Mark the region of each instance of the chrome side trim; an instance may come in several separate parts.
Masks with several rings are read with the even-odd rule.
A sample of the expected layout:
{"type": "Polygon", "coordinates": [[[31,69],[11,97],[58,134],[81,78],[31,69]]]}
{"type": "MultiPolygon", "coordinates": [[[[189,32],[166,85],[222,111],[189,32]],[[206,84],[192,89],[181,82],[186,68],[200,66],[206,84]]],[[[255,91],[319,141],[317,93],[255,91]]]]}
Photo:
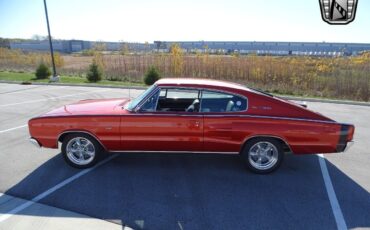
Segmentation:
{"type": "Polygon", "coordinates": [[[199,112],[198,114],[186,113],[170,113],[172,114],[166,113],[146,112],[144,113],[137,113],[133,114],[117,115],[120,116],[131,116],[135,115],[152,116],[194,116],[215,117],[243,117],[252,118],[271,119],[282,120],[301,121],[314,122],[318,123],[335,124],[339,124],[338,122],[334,121],[315,120],[311,119],[297,118],[284,117],[268,116],[257,115],[239,114],[237,114],[241,112],[233,112],[236,114],[224,114],[226,113],[220,114],[213,114],[203,113],[199,112]]]}
{"type": "Polygon", "coordinates": [[[246,117],[255,118],[268,119],[285,120],[300,121],[304,121],[322,123],[335,124],[339,124],[338,122],[334,121],[315,120],[311,119],[297,118],[284,117],[268,116],[256,115],[238,114],[229,115],[227,114],[204,114],[205,118],[206,116],[213,117],[246,117]]]}
{"type": "Polygon", "coordinates": [[[57,138],[57,142],[56,145],[58,148],[58,143],[60,139],[61,136],[68,133],[83,133],[87,134],[91,136],[97,141],[98,141],[100,145],[104,148],[105,151],[107,151],[107,149],[99,139],[100,138],[96,138],[98,137],[92,133],[87,131],[75,130],[68,130],[70,131],[65,131],[59,134],[57,138]]]}
{"type": "Polygon", "coordinates": [[[240,114],[239,112],[235,112],[235,114],[214,114],[200,113],[196,114],[186,113],[179,114],[175,113],[171,114],[159,113],[137,113],[121,114],[103,115],[105,114],[95,115],[74,115],[52,116],[46,116],[38,118],[34,118],[34,119],[55,118],[77,117],[112,117],[121,116],[119,117],[128,116],[149,116],[188,116],[221,117],[248,117],[252,118],[271,119],[281,120],[302,121],[332,124],[346,124],[344,123],[339,123],[335,121],[330,121],[316,120],[300,118],[280,117],[269,116],[255,115],[240,114]]]}
{"type": "Polygon", "coordinates": [[[150,151],[134,150],[130,151],[124,150],[126,151],[110,151],[108,152],[115,153],[190,153],[207,154],[240,154],[237,152],[218,152],[200,151],[150,151]]]}
{"type": "Polygon", "coordinates": [[[30,139],[29,137],[29,141],[34,145],[39,148],[41,148],[41,144],[35,139],[31,137],[30,139]]]}

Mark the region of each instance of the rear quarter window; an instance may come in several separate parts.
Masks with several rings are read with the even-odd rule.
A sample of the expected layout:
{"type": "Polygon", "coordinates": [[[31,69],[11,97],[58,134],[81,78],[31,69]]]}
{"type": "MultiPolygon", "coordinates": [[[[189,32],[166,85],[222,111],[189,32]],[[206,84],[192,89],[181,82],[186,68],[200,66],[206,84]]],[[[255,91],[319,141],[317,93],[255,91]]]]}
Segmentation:
{"type": "Polygon", "coordinates": [[[204,90],[203,92],[202,90],[201,105],[201,112],[232,112],[243,111],[247,110],[247,100],[246,98],[241,96],[223,92],[213,91],[204,90]]]}

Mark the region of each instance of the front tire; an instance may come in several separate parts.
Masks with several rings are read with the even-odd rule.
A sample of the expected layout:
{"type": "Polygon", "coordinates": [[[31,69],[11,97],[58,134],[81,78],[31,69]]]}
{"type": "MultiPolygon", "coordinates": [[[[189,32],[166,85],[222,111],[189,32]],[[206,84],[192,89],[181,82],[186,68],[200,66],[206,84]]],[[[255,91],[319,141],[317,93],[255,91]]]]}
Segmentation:
{"type": "Polygon", "coordinates": [[[283,147],[281,143],[277,140],[272,138],[256,138],[247,142],[244,147],[242,151],[242,156],[249,170],[255,173],[261,174],[265,174],[270,173],[274,171],[279,168],[283,160],[284,154],[283,147]]]}
{"type": "Polygon", "coordinates": [[[95,139],[90,136],[86,134],[80,133],[72,134],[65,137],[63,141],[61,150],[65,161],[72,167],[82,169],[91,167],[97,163],[100,157],[102,150],[103,150],[101,146],[95,139]]]}

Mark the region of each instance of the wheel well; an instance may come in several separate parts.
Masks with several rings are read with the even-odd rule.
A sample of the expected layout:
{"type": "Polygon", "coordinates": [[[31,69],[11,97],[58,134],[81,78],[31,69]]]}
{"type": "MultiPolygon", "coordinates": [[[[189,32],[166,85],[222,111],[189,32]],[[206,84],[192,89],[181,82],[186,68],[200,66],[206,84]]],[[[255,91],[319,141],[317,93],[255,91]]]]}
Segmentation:
{"type": "Polygon", "coordinates": [[[78,133],[82,134],[87,135],[99,143],[101,146],[102,147],[106,150],[105,146],[104,146],[98,138],[94,135],[88,132],[82,131],[67,131],[69,132],[65,132],[60,135],[57,140],[57,144],[58,146],[58,142],[63,142],[64,138],[68,136],[69,135],[74,134],[78,134],[78,133]]]}
{"type": "Polygon", "coordinates": [[[282,145],[285,154],[286,153],[292,153],[292,151],[289,145],[286,141],[279,137],[271,136],[266,136],[263,135],[259,136],[254,136],[249,138],[244,142],[240,151],[241,152],[242,152],[246,144],[251,141],[257,139],[265,138],[268,139],[273,139],[277,141],[282,145]]]}

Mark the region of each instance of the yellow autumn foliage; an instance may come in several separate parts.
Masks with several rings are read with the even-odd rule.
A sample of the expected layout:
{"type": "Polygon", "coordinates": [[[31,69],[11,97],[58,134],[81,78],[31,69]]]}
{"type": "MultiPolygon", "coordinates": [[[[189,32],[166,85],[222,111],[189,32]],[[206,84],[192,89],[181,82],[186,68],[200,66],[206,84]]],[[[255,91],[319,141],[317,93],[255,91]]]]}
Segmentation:
{"type": "MultiPolygon", "coordinates": [[[[104,67],[105,76],[109,79],[142,82],[142,78],[149,66],[156,66],[161,73],[162,77],[186,77],[219,79],[236,82],[276,93],[306,96],[315,96],[355,100],[370,101],[370,52],[365,52],[357,56],[329,57],[285,56],[258,56],[254,54],[246,55],[214,55],[207,52],[202,52],[195,50],[193,54],[184,53],[180,45],[174,44],[170,49],[170,53],[146,54],[139,54],[123,53],[126,55],[114,54],[107,54],[97,51],[93,58],[84,56],[70,55],[64,59],[68,61],[66,64],[60,55],[56,54],[57,65],[59,68],[58,73],[65,73],[77,75],[84,74],[92,60],[104,67]]],[[[18,50],[0,49],[0,70],[19,69],[29,69],[33,70],[38,63],[43,60],[50,64],[50,55],[46,53],[26,53],[18,50]]]]}

